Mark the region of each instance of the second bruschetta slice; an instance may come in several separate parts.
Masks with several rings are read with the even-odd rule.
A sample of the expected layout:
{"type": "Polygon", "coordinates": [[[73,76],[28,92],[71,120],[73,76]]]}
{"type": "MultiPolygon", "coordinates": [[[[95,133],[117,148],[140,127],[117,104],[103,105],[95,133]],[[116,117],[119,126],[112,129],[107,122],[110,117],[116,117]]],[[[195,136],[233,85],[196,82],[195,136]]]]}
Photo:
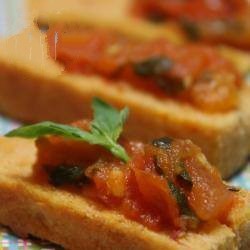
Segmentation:
{"type": "Polygon", "coordinates": [[[135,27],[120,28],[118,23],[103,22],[100,26],[89,19],[85,26],[78,27],[66,26],[55,26],[45,33],[33,27],[16,36],[0,41],[1,50],[0,55],[0,106],[1,110],[12,116],[29,122],[34,121],[49,120],[67,122],[90,116],[90,102],[93,96],[99,96],[119,107],[126,105],[131,108],[131,116],[128,123],[127,135],[131,138],[150,140],[155,136],[160,137],[167,134],[183,138],[189,138],[201,146],[208,159],[219,168],[224,178],[228,177],[244,163],[249,152],[249,111],[243,107],[248,107],[249,97],[249,89],[244,82],[244,76],[237,68],[220,54],[216,49],[201,45],[193,45],[181,46],[170,43],[165,37],[151,36],[134,33],[135,27]]]}

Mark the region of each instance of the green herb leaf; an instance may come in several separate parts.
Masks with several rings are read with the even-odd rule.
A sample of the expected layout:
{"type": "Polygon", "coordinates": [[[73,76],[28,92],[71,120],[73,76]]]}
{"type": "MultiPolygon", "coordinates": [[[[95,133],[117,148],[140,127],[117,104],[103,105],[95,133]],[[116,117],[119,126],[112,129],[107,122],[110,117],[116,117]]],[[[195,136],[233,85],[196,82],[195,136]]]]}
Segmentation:
{"type": "Polygon", "coordinates": [[[192,187],[193,183],[191,178],[187,170],[186,169],[185,162],[182,160],[180,160],[180,161],[177,167],[176,166],[176,171],[177,177],[179,177],[187,184],[191,187],[192,187]]]}
{"type": "Polygon", "coordinates": [[[172,68],[173,62],[169,59],[165,57],[159,56],[155,56],[144,61],[136,63],[133,66],[134,71],[137,75],[144,76],[157,76],[161,75],[165,73],[172,68]]]}
{"type": "Polygon", "coordinates": [[[119,137],[122,131],[123,127],[124,124],[128,116],[129,112],[128,108],[126,108],[120,111],[120,112],[101,100],[97,98],[96,97],[93,101],[94,119],[92,123],[92,129],[93,133],[100,134],[98,133],[103,134],[110,136],[112,140],[116,141],[119,137]]]}
{"type": "Polygon", "coordinates": [[[188,204],[188,203],[187,199],[185,195],[172,181],[168,181],[168,185],[171,192],[173,196],[174,196],[176,200],[178,205],[179,205],[180,211],[182,215],[193,215],[193,213],[188,204]]]}
{"type": "Polygon", "coordinates": [[[16,137],[32,138],[41,137],[47,135],[60,135],[69,138],[76,139],[80,139],[91,140],[91,134],[88,133],[77,128],[67,125],[58,124],[53,122],[45,121],[47,122],[43,122],[32,125],[24,126],[14,130],[5,135],[8,137],[16,137]]]}
{"type": "Polygon", "coordinates": [[[68,138],[78,140],[82,140],[87,142],[91,144],[95,144],[100,145],[104,147],[110,151],[116,156],[126,162],[130,159],[129,158],[125,150],[122,146],[117,143],[117,140],[121,134],[124,123],[130,111],[126,108],[119,112],[115,109],[104,102],[97,98],[94,98],[93,103],[94,115],[94,119],[92,122],[91,131],[87,132],[75,127],[55,123],[51,122],[43,122],[36,124],[28,126],[21,127],[6,134],[7,137],[15,137],[15,136],[27,138],[35,138],[48,135],[59,135],[68,138]]]}
{"type": "Polygon", "coordinates": [[[72,166],[60,165],[52,170],[49,174],[50,183],[54,185],[55,186],[61,186],[67,184],[80,184],[86,182],[87,182],[87,178],[84,174],[84,171],[82,167],[76,166],[72,166]]]}
{"type": "Polygon", "coordinates": [[[186,33],[189,38],[190,39],[195,41],[196,40],[200,38],[200,32],[199,28],[196,23],[186,20],[182,20],[181,25],[182,23],[182,27],[186,33]]]}

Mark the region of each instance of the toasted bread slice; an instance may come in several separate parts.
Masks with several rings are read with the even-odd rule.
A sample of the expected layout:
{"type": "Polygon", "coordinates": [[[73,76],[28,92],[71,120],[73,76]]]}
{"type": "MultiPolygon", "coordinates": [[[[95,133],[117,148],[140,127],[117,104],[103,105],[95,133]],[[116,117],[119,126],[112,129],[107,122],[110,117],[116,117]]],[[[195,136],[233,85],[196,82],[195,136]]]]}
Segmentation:
{"type": "MultiPolygon", "coordinates": [[[[223,177],[228,177],[243,165],[249,152],[249,137],[250,125],[248,105],[250,101],[248,87],[243,87],[240,92],[241,102],[238,109],[223,114],[207,114],[188,105],[170,99],[162,101],[149,94],[143,93],[122,82],[111,86],[103,79],[99,77],[90,77],[63,72],[63,68],[53,60],[48,57],[46,39],[44,34],[33,26],[19,35],[0,41],[0,108],[4,113],[27,122],[32,122],[44,120],[50,120],[62,122],[68,122],[90,116],[90,103],[93,96],[98,96],[116,106],[121,107],[128,105],[131,109],[131,114],[126,135],[130,138],[141,139],[146,141],[156,137],[167,135],[184,138],[189,138],[199,145],[210,161],[218,167],[223,177]]],[[[120,30],[119,21],[110,28],[120,30]]],[[[125,32],[128,36],[130,29],[134,31],[134,27],[127,27],[125,32]]],[[[130,36],[136,36],[137,32],[131,32],[130,36]]],[[[138,35],[142,40],[144,32],[138,35]]],[[[110,27],[111,23],[101,23],[110,27]]],[[[146,33],[146,39],[150,39],[146,33]]]]}
{"type": "Polygon", "coordinates": [[[201,248],[205,250],[231,250],[235,249],[247,250],[250,246],[250,239],[249,235],[250,227],[250,196],[248,192],[242,191],[238,192],[239,202],[231,211],[229,217],[229,221],[230,227],[218,223],[214,223],[205,226],[200,232],[194,233],[190,232],[183,235],[180,239],[176,240],[171,239],[167,234],[154,232],[135,222],[129,220],[117,213],[103,208],[96,204],[78,195],[52,187],[47,184],[42,184],[36,183],[32,177],[33,171],[33,165],[36,160],[36,148],[33,140],[19,139],[0,138],[0,205],[0,223],[10,227],[15,232],[19,235],[25,237],[32,235],[61,245],[67,249],[81,250],[88,249],[127,249],[140,250],[144,249],[181,250],[200,250],[201,248]]]}

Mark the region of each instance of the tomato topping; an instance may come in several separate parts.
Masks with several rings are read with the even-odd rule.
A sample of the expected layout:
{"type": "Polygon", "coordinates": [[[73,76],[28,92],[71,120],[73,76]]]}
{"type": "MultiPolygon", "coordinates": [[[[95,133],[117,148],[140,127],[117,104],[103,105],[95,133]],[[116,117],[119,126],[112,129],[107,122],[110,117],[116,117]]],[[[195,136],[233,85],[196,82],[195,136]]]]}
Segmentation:
{"type": "Polygon", "coordinates": [[[211,47],[203,45],[191,45],[180,46],[172,44],[163,39],[145,42],[136,41],[114,32],[101,30],[75,30],[67,30],[62,27],[55,27],[50,29],[47,35],[50,55],[65,66],[65,69],[70,72],[81,73],[87,75],[99,75],[107,79],[110,84],[120,84],[124,81],[134,87],[151,94],[159,98],[175,98],[179,100],[190,104],[206,112],[224,112],[233,109],[237,106],[238,98],[237,91],[240,85],[240,78],[238,72],[227,60],[223,58],[211,47]]]}
{"type": "Polygon", "coordinates": [[[193,158],[186,162],[187,170],[192,178],[193,186],[189,196],[189,203],[199,217],[204,220],[211,220],[219,217],[223,219],[223,214],[226,209],[231,206],[233,201],[230,191],[229,192],[215,169],[211,168],[206,168],[202,167],[202,162],[198,159],[193,158]]]}
{"type": "Polygon", "coordinates": [[[240,13],[243,12],[248,5],[247,1],[243,0],[194,0],[190,1],[182,0],[179,1],[175,0],[135,0],[134,10],[137,14],[145,16],[152,19],[162,18],[167,19],[172,18],[193,20],[197,21],[202,20],[217,20],[223,18],[231,18],[240,13]]]}
{"type": "MultiPolygon", "coordinates": [[[[56,136],[37,139],[38,155],[38,160],[35,171],[34,176],[43,175],[43,181],[91,199],[109,209],[117,211],[125,216],[142,224],[151,229],[173,232],[197,229],[203,223],[210,221],[219,221],[224,223],[236,197],[226,186],[222,181],[219,175],[208,163],[198,147],[188,140],[180,140],[168,138],[162,138],[155,140],[150,144],[145,144],[137,142],[120,141],[132,159],[127,163],[122,162],[107,151],[99,147],[80,142],[73,141],[56,136]]],[[[83,122],[78,122],[74,125],[86,128],[87,124],[83,122]]]]}
{"type": "Polygon", "coordinates": [[[171,191],[167,184],[165,180],[156,175],[152,175],[152,173],[136,169],[134,169],[137,183],[141,194],[146,201],[153,206],[157,208],[163,217],[170,225],[172,222],[175,227],[181,227],[181,222],[178,205],[174,197],[172,196],[171,191]]]}
{"type": "Polygon", "coordinates": [[[132,14],[138,17],[142,17],[156,23],[167,22],[171,23],[173,21],[179,23],[179,32],[183,31],[187,38],[191,40],[201,40],[209,44],[227,44],[249,50],[250,46],[250,6],[249,1],[245,0],[194,0],[190,1],[186,0],[135,0],[132,9],[132,14]]]}

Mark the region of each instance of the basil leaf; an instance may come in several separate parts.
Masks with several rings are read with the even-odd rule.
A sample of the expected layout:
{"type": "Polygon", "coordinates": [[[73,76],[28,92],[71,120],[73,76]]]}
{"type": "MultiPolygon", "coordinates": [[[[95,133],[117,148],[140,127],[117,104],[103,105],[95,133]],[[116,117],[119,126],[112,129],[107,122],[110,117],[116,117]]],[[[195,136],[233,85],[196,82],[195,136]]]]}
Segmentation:
{"type": "Polygon", "coordinates": [[[127,117],[129,112],[127,108],[126,108],[119,112],[115,109],[99,99],[95,98],[93,101],[94,116],[94,120],[92,121],[91,132],[84,131],[78,128],[72,126],[59,124],[52,122],[43,122],[32,125],[22,127],[14,130],[5,135],[8,137],[15,137],[15,136],[27,138],[35,138],[48,135],[57,135],[72,139],[85,141],[91,144],[95,144],[100,145],[104,147],[117,157],[121,159],[125,162],[129,161],[129,157],[123,147],[116,142],[122,132],[123,126],[127,117]]]}
{"type": "Polygon", "coordinates": [[[85,138],[86,141],[91,139],[91,135],[87,132],[81,130],[75,127],[74,127],[67,125],[58,124],[53,122],[45,121],[47,122],[43,122],[32,125],[24,126],[16,129],[5,135],[8,137],[15,137],[15,136],[27,138],[32,138],[41,137],[47,135],[60,135],[68,138],[75,139],[81,139],[85,138]]]}
{"type": "Polygon", "coordinates": [[[120,112],[101,100],[95,97],[93,101],[94,119],[92,123],[92,130],[93,134],[98,134],[109,135],[110,138],[114,141],[118,139],[122,131],[123,126],[128,116],[129,112],[128,108],[126,108],[120,111],[120,112]]]}

